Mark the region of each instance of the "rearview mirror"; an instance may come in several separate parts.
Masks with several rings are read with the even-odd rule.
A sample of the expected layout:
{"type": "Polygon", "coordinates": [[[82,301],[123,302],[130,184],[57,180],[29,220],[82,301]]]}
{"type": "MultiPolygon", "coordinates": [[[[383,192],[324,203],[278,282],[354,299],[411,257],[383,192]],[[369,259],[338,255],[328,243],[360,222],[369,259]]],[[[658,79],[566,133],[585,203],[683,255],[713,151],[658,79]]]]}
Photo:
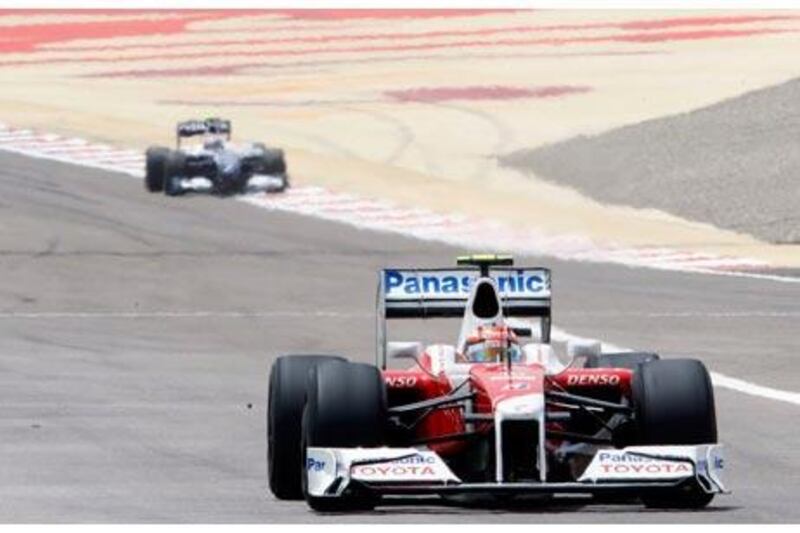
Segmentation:
{"type": "Polygon", "coordinates": [[[421,342],[387,342],[387,354],[390,359],[408,359],[416,361],[423,352],[423,347],[421,342]]]}
{"type": "Polygon", "coordinates": [[[602,347],[601,343],[597,341],[580,339],[581,340],[571,340],[567,342],[567,352],[570,358],[574,358],[582,356],[589,358],[599,356],[602,352],[602,347]]]}
{"type": "Polygon", "coordinates": [[[514,334],[520,337],[533,337],[533,329],[532,325],[525,321],[512,318],[506,320],[507,325],[514,333],[514,334]]]}
{"type": "Polygon", "coordinates": [[[532,328],[528,327],[511,327],[512,331],[519,337],[531,337],[532,335],[532,328]]]}

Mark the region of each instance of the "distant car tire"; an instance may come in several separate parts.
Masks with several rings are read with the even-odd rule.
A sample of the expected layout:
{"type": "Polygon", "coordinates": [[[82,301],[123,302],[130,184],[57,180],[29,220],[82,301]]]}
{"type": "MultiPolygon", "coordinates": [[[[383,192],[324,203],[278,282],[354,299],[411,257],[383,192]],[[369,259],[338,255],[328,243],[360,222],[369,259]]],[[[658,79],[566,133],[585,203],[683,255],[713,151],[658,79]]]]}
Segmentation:
{"type": "Polygon", "coordinates": [[[642,363],[658,360],[661,358],[658,354],[650,352],[622,352],[618,353],[605,353],[588,358],[586,362],[585,368],[622,368],[634,370],[642,363]]]}
{"type": "Polygon", "coordinates": [[[284,152],[282,149],[272,148],[267,148],[262,144],[257,145],[262,148],[263,152],[261,159],[260,172],[267,175],[285,175],[287,172],[287,165],[286,165],[284,152]]]}
{"type": "Polygon", "coordinates": [[[167,148],[159,146],[152,146],[146,150],[145,187],[150,193],[158,192],[162,192],[164,188],[165,166],[171,150],[167,148]]]}
{"type": "Polygon", "coordinates": [[[282,192],[289,188],[290,184],[284,152],[280,149],[268,148],[262,143],[254,143],[254,147],[262,151],[262,155],[256,169],[257,173],[281,178],[281,184],[277,186],[272,186],[267,190],[270,192],[282,192]]]}
{"type": "MultiPolygon", "coordinates": [[[[708,371],[700,361],[689,359],[670,359],[644,362],[634,372],[632,383],[632,396],[636,419],[637,443],[644,445],[689,445],[718,443],[713,387],[708,371]]],[[[647,507],[668,508],[702,508],[709,504],[714,495],[707,493],[695,482],[690,482],[678,488],[652,492],[641,497],[647,507]]]]}
{"type": "Polygon", "coordinates": [[[319,364],[332,361],[345,362],[345,358],[328,355],[285,355],[276,359],[271,368],[269,378],[267,420],[267,456],[268,478],[270,490],[278,499],[289,500],[302,500],[303,496],[300,471],[302,466],[301,441],[301,420],[306,398],[306,389],[311,369],[319,364]]]}
{"type": "Polygon", "coordinates": [[[272,188],[271,191],[274,192],[282,192],[289,188],[290,184],[289,178],[288,174],[285,173],[280,176],[282,180],[281,184],[277,187],[272,188]]]}
{"type": "MultiPolygon", "coordinates": [[[[305,459],[305,452],[308,447],[377,447],[385,444],[385,431],[387,420],[387,401],[385,384],[380,372],[375,366],[358,363],[331,362],[318,365],[310,372],[307,390],[307,400],[303,415],[302,441],[301,448],[305,459]]],[[[352,493],[334,498],[309,496],[306,486],[307,471],[304,463],[302,470],[304,495],[309,506],[316,511],[325,512],[373,509],[377,500],[372,494],[352,493]]]]}
{"type": "Polygon", "coordinates": [[[186,158],[183,153],[176,151],[172,151],[167,158],[164,169],[164,191],[167,196],[177,196],[185,192],[181,186],[182,179],[185,175],[185,164],[186,158]]]}

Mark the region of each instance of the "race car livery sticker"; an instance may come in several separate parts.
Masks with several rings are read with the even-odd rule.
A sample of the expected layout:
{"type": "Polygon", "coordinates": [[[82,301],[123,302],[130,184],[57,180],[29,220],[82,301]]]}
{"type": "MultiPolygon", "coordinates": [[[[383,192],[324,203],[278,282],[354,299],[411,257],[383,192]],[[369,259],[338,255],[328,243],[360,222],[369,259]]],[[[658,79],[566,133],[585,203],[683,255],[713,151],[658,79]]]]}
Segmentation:
{"type": "Polygon", "coordinates": [[[384,377],[384,380],[388,388],[412,388],[417,385],[418,379],[416,376],[395,376],[389,375],[384,377]]]}
{"type": "Polygon", "coordinates": [[[322,495],[333,482],[336,478],[337,470],[337,460],[335,455],[332,451],[320,448],[308,448],[306,456],[306,473],[307,487],[310,494],[317,495],[322,495]]]}
{"type": "Polygon", "coordinates": [[[614,386],[619,385],[621,378],[617,373],[604,373],[602,372],[594,373],[583,372],[579,374],[570,374],[567,378],[567,385],[572,386],[614,386]]]}
{"type": "MultiPolygon", "coordinates": [[[[400,270],[388,269],[383,271],[384,298],[391,300],[406,300],[467,299],[472,285],[479,277],[478,272],[465,270],[400,270]]],[[[510,269],[506,270],[491,272],[491,276],[497,283],[501,298],[546,298],[550,296],[550,279],[547,269],[510,269]]]]}
{"type": "Polygon", "coordinates": [[[309,447],[306,451],[306,468],[307,486],[309,494],[315,496],[338,496],[345,490],[350,480],[377,483],[451,483],[460,481],[435,452],[413,448],[321,448],[309,447]]]}
{"type": "Polygon", "coordinates": [[[578,481],[583,481],[639,480],[643,479],[662,480],[677,479],[694,476],[697,459],[696,447],[690,446],[659,447],[654,446],[620,449],[599,450],[578,481]]]}
{"type": "Polygon", "coordinates": [[[434,452],[426,451],[421,451],[413,455],[381,463],[357,464],[351,467],[351,478],[369,482],[444,482],[457,480],[450,470],[434,452]]]}

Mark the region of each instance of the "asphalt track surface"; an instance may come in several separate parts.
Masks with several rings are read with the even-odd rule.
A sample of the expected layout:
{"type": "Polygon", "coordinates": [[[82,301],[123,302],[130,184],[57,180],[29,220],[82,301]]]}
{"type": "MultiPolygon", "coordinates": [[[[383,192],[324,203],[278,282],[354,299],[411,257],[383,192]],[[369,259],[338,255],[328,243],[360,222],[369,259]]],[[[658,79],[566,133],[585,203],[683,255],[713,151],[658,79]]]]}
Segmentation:
{"type": "MultiPolygon", "coordinates": [[[[0,153],[0,521],[5,522],[552,522],[780,522],[800,520],[800,454],[796,424],[800,407],[717,388],[720,435],[727,447],[731,496],[717,498],[707,511],[689,513],[650,511],[631,505],[529,505],[504,508],[437,507],[415,500],[364,514],[337,516],[313,514],[302,503],[274,501],[265,486],[266,373],[273,358],[283,352],[339,352],[369,362],[373,356],[375,271],[382,266],[447,266],[461,250],[258,208],[232,200],[198,196],[177,199],[145,194],[141,182],[122,175],[0,153]]],[[[800,314],[800,284],[564,262],[532,257],[518,260],[554,268],[555,324],[575,334],[597,336],[620,345],[654,349],[668,355],[695,355],[713,370],[768,386],[798,390],[797,325],[800,314]]]]}

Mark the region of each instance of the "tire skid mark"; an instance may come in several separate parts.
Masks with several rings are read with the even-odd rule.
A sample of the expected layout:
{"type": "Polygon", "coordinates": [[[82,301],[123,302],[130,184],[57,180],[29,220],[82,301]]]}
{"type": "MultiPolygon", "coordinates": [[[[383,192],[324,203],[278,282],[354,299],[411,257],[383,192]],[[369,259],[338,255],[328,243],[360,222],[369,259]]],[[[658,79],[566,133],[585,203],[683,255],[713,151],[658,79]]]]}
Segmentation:
{"type": "MultiPolygon", "coordinates": [[[[335,48],[327,47],[303,49],[286,49],[234,50],[223,52],[190,52],[113,56],[100,55],[94,56],[38,59],[24,59],[0,61],[0,67],[10,67],[40,65],[75,64],[104,64],[126,62],[140,62],[174,60],[224,60],[234,57],[271,57],[338,56],[352,54],[393,54],[399,52],[479,48],[483,49],[519,47],[526,48],[535,47],[552,48],[604,44],[619,44],[668,43],[714,39],[730,39],[798,33],[798,29],[785,29],[756,28],[745,30],[680,31],[656,33],[650,32],[592,37],[569,37],[526,39],[505,39],[486,41],[469,41],[437,43],[379,45],[335,48]]],[[[111,71],[89,75],[103,77],[124,76],[123,71],[111,71]]]]}

